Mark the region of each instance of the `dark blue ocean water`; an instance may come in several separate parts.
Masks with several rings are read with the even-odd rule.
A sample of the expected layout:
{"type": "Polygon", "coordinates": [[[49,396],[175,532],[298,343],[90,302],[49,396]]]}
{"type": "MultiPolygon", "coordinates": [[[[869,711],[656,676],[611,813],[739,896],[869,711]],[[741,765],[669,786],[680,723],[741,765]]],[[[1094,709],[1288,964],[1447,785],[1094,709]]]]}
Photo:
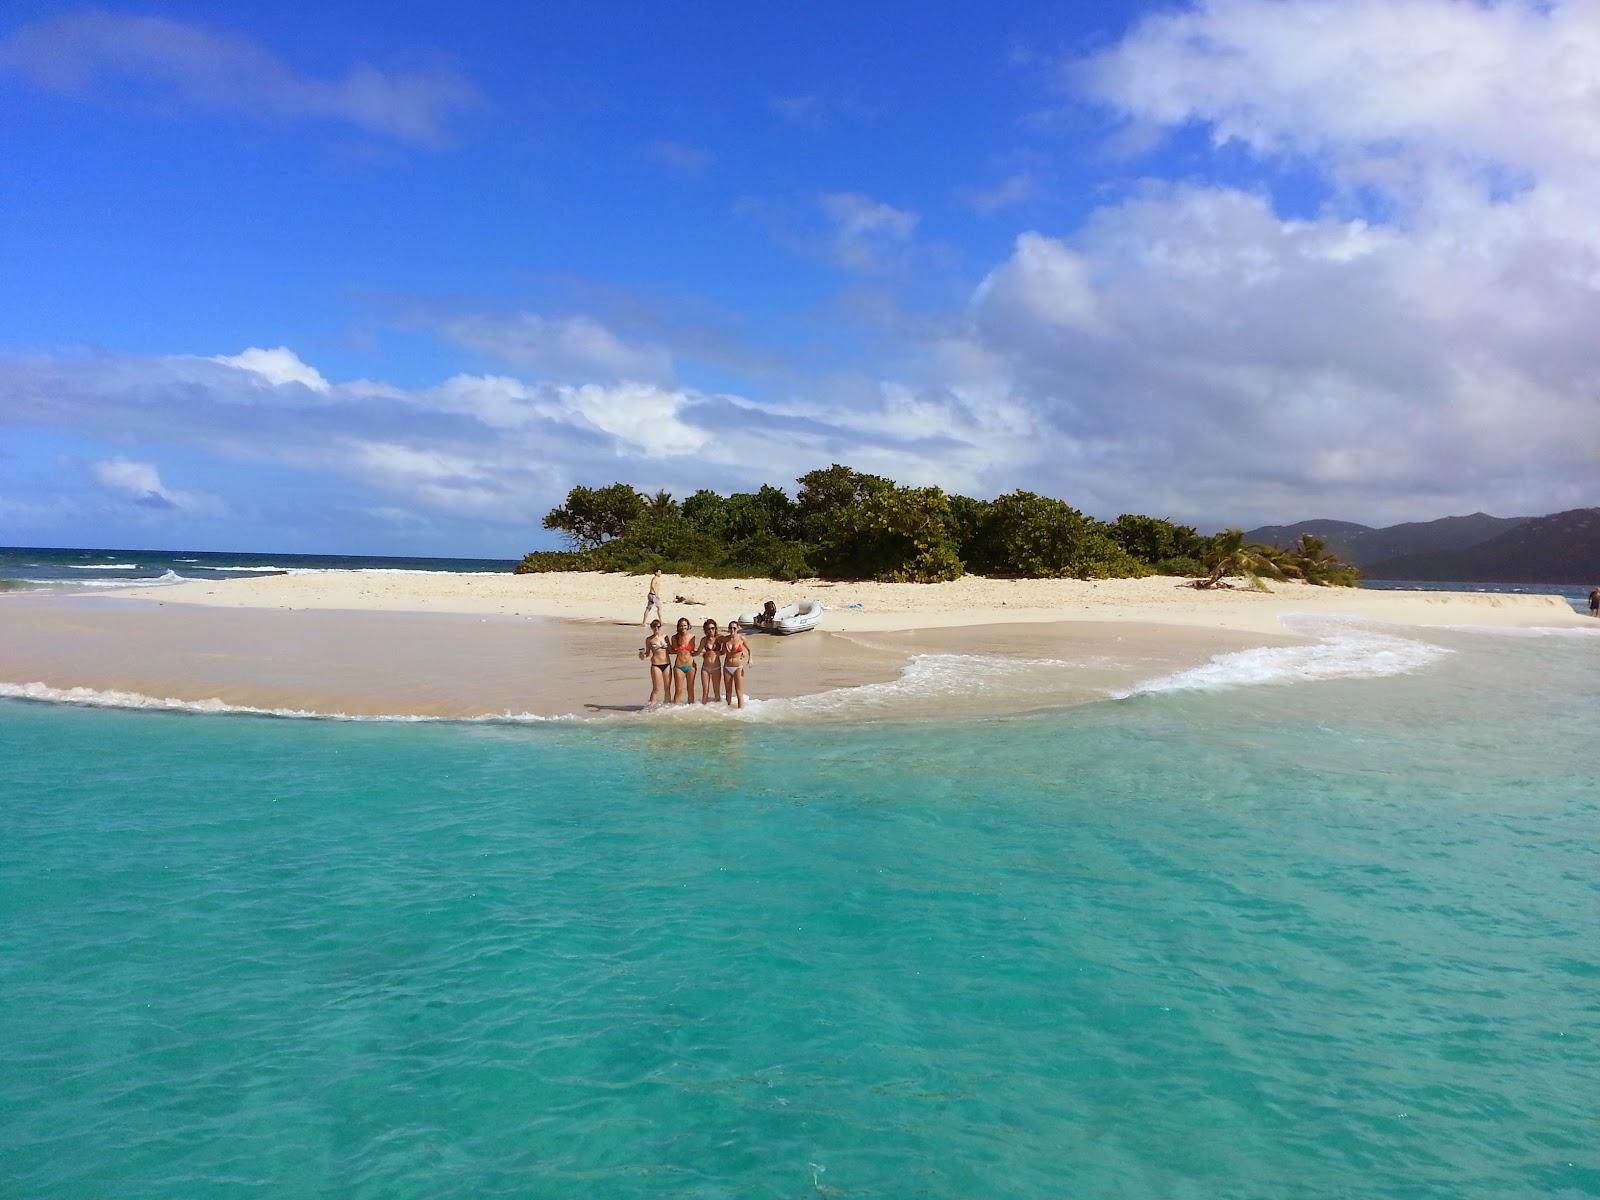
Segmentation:
{"type": "Polygon", "coordinates": [[[1583,630],[1539,635],[1440,634],[1442,651],[1405,657],[1393,645],[1351,646],[1389,674],[1294,683],[1247,658],[1184,689],[1029,716],[966,722],[668,722],[390,725],[171,714],[0,702],[0,997],[0,1194],[30,1197],[1029,1197],[1428,1198],[1462,1200],[1600,1195],[1600,791],[1595,748],[1600,640],[1583,630]]]}
{"type": "Polygon", "coordinates": [[[1451,591],[1520,594],[1560,595],[1581,612],[1588,613],[1588,593],[1592,585],[1537,583],[1460,583],[1424,581],[1365,580],[1361,586],[1375,590],[1451,591]]]}
{"type": "Polygon", "coordinates": [[[0,547],[0,589],[23,587],[81,588],[146,586],[152,582],[178,582],[184,579],[215,579],[242,578],[254,574],[292,571],[365,569],[466,572],[509,572],[515,564],[513,560],[279,554],[275,553],[0,547]]]}

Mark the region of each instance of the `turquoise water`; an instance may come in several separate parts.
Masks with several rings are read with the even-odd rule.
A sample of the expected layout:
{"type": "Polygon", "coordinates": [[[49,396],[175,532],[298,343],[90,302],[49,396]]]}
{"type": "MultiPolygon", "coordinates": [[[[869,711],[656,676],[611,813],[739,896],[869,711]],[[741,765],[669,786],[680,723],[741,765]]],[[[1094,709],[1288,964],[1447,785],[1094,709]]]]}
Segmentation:
{"type": "Polygon", "coordinates": [[[0,701],[0,1006],[6,1025],[0,1087],[0,1194],[33,1197],[1568,1197],[1600,1194],[1594,1113],[1600,1090],[1600,805],[1594,745],[1600,639],[1457,636],[1451,654],[1404,675],[1147,695],[1066,711],[970,723],[389,725],[109,711],[0,701]]]}

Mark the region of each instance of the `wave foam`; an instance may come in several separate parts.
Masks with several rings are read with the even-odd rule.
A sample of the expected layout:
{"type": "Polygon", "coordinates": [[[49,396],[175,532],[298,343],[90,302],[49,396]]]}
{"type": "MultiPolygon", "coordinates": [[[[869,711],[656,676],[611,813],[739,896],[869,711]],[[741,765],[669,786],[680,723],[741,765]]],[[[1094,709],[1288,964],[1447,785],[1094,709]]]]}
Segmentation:
{"type": "Polygon", "coordinates": [[[1419,671],[1451,653],[1446,647],[1385,634],[1348,627],[1324,634],[1316,644],[1284,647],[1262,647],[1219,655],[1203,665],[1144,682],[1116,697],[1192,690],[1220,690],[1234,687],[1357,678],[1384,678],[1419,671]]]}
{"type": "Polygon", "coordinates": [[[168,569],[162,576],[151,578],[104,580],[87,580],[22,578],[14,581],[28,585],[69,589],[74,591],[91,588],[134,588],[160,586],[193,581],[190,577],[183,577],[168,569]]]}
{"type": "Polygon", "coordinates": [[[1581,638],[1600,637],[1600,621],[1595,621],[1592,626],[1505,626],[1464,624],[1444,626],[1439,628],[1452,632],[1525,639],[1562,638],[1581,638]]]}
{"type": "Polygon", "coordinates": [[[140,564],[113,563],[109,564],[81,565],[67,564],[68,569],[91,571],[112,570],[135,570],[140,569],[140,564]]]}
{"type": "Polygon", "coordinates": [[[91,707],[173,712],[209,715],[245,715],[292,719],[401,723],[495,723],[524,724],[577,719],[569,716],[547,716],[530,713],[507,713],[458,718],[408,714],[383,714],[367,715],[229,704],[217,698],[193,701],[126,691],[80,687],[60,688],[38,682],[24,684],[0,683],[0,698],[91,707]]]}
{"type": "Polygon", "coordinates": [[[268,565],[216,565],[204,564],[201,569],[223,573],[252,573],[296,575],[361,573],[366,574],[486,577],[498,577],[512,573],[508,570],[504,571],[455,571],[419,568],[327,567],[317,567],[268,565]]]}
{"type": "Polygon", "coordinates": [[[799,718],[819,719],[948,711],[949,702],[985,698],[1000,710],[1012,708],[1020,699],[1028,708],[1085,697],[1082,688],[1062,690],[1063,671],[1085,664],[1052,659],[1022,659],[960,654],[926,654],[913,656],[895,679],[780,699],[749,698],[743,710],[722,705],[668,705],[639,714],[651,719],[689,721],[729,719],[762,722],[799,718]]]}

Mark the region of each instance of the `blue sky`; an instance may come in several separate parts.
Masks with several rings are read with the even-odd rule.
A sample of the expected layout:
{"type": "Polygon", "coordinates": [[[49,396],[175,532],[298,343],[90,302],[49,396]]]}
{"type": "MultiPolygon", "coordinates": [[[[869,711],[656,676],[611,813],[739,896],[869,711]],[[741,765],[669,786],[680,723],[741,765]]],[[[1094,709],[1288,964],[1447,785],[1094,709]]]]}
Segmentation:
{"type": "Polygon", "coordinates": [[[744,487],[836,461],[988,496],[1020,485],[1059,494],[1098,515],[1147,510],[1207,525],[1321,515],[1389,522],[1463,511],[1533,512],[1596,502],[1600,246],[1587,202],[1599,177],[1600,26],[1592,4],[1472,4],[1450,0],[1219,0],[1180,5],[1032,5],[814,6],[729,20],[725,6],[467,5],[330,5],[106,7],[13,2],[0,29],[0,542],[510,556],[547,541],[538,518],[571,484],[625,478],[647,488],[744,487]]]}

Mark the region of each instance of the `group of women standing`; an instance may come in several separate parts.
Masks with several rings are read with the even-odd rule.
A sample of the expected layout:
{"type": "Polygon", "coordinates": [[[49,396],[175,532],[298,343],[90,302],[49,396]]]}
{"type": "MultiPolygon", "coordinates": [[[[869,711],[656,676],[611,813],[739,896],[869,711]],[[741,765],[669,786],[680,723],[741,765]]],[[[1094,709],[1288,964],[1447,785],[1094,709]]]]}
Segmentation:
{"type": "Polygon", "coordinates": [[[694,636],[689,618],[678,619],[675,632],[670,638],[661,635],[662,620],[650,621],[650,632],[638,657],[648,662],[651,686],[649,705],[694,703],[696,677],[700,683],[700,703],[707,704],[720,700],[731,706],[745,707],[744,676],[751,659],[751,649],[742,636],[738,621],[730,621],[724,635],[715,620],[705,619],[700,637],[694,636]]]}

